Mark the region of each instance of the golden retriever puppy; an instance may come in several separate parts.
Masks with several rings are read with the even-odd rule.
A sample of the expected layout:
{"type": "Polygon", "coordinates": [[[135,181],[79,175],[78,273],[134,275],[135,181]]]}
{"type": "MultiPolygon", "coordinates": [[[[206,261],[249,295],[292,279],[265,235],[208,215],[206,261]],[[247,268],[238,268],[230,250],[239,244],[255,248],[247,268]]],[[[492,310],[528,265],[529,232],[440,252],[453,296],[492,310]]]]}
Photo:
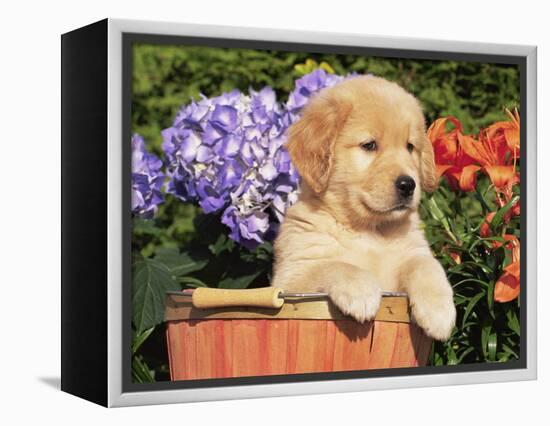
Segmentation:
{"type": "Polygon", "coordinates": [[[290,291],[310,292],[325,291],[342,312],[361,322],[375,318],[383,291],[403,291],[408,293],[412,313],[416,322],[433,338],[443,341],[449,337],[454,326],[456,314],[452,291],[442,267],[433,256],[423,233],[417,209],[422,190],[433,191],[437,184],[432,146],[426,136],[424,116],[417,100],[397,84],[372,76],[357,76],[345,80],[315,96],[304,109],[302,117],[289,129],[287,147],[293,162],[302,176],[301,191],[298,202],[288,209],[275,244],[274,276],[271,285],[290,291]]]}

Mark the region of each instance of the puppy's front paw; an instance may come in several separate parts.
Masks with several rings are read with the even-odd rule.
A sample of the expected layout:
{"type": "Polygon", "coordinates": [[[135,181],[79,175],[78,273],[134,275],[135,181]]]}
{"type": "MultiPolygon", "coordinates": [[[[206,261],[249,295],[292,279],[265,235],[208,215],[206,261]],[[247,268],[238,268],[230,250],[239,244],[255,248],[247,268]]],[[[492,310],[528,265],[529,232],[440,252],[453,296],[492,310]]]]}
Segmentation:
{"type": "Polygon", "coordinates": [[[423,328],[426,334],[437,340],[443,341],[447,340],[450,336],[454,327],[456,318],[456,311],[453,300],[452,295],[430,294],[432,295],[426,295],[414,297],[409,296],[413,318],[418,325],[423,328]]]}
{"type": "Polygon", "coordinates": [[[381,289],[374,285],[360,284],[347,284],[333,286],[329,291],[329,296],[336,305],[344,314],[352,316],[356,320],[361,323],[374,319],[378,311],[381,299],[381,289]]]}

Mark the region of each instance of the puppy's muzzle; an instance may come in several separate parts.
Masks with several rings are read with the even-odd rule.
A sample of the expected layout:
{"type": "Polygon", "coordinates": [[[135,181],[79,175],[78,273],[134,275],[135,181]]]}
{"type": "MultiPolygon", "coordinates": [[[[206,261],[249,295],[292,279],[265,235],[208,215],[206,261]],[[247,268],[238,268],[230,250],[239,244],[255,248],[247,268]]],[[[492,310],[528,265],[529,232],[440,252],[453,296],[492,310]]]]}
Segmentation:
{"type": "Polygon", "coordinates": [[[396,189],[398,194],[402,199],[406,199],[411,198],[413,194],[416,187],[416,183],[415,183],[414,179],[409,176],[405,175],[401,175],[396,179],[395,184],[396,189]]]}

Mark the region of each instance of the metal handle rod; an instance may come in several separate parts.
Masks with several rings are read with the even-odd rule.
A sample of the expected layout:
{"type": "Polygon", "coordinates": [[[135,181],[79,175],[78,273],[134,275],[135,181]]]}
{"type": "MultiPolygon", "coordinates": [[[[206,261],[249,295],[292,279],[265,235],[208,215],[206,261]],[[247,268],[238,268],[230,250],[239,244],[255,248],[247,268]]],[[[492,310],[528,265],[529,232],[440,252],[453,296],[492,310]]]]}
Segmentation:
{"type": "MultiPolygon", "coordinates": [[[[330,294],[322,292],[302,293],[292,292],[286,293],[281,293],[277,296],[282,299],[291,298],[317,298],[328,297],[330,294]]],[[[195,289],[185,289],[180,291],[168,291],[165,293],[169,295],[186,296],[191,297],[195,289]]],[[[402,292],[396,292],[382,291],[382,297],[406,297],[408,293],[402,292]]]]}
{"type": "MultiPolygon", "coordinates": [[[[330,294],[322,292],[318,292],[316,293],[282,293],[278,296],[281,298],[311,298],[328,297],[330,294]]],[[[400,297],[407,296],[407,293],[403,292],[398,292],[382,291],[381,293],[382,297],[400,297]]]]}

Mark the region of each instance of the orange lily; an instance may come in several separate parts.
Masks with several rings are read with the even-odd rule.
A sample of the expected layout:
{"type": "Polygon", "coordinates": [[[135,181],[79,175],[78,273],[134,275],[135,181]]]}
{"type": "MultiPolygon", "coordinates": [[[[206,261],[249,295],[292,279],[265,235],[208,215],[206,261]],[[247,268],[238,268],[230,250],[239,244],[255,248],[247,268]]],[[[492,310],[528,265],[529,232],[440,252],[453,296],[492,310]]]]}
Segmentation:
{"type": "Polygon", "coordinates": [[[453,190],[474,191],[476,186],[476,173],[481,167],[475,164],[475,160],[466,153],[459,142],[462,132],[462,127],[460,121],[454,117],[448,115],[448,117],[437,119],[428,129],[427,134],[433,146],[436,166],[436,171],[439,179],[444,174],[453,190]],[[446,133],[446,125],[448,121],[452,122],[455,128],[446,133]]]}
{"type": "Polygon", "coordinates": [[[457,265],[462,263],[461,257],[460,253],[452,251],[448,253],[452,259],[457,265]]]}
{"type": "Polygon", "coordinates": [[[511,301],[517,298],[520,293],[520,246],[519,241],[515,236],[505,235],[510,242],[507,246],[511,245],[512,249],[512,262],[504,268],[504,272],[496,283],[494,290],[494,300],[502,303],[511,301]]]}
{"type": "Polygon", "coordinates": [[[520,116],[516,108],[513,113],[506,109],[504,110],[510,119],[510,121],[501,121],[493,124],[487,128],[487,132],[490,139],[503,139],[507,144],[514,158],[519,158],[520,149],[520,116]]]}
{"type": "Polygon", "coordinates": [[[520,267],[519,262],[513,262],[504,268],[504,272],[496,283],[494,291],[494,300],[502,303],[511,301],[517,298],[520,292],[520,267]]]}
{"type": "Polygon", "coordinates": [[[467,154],[481,164],[498,191],[502,191],[512,186],[517,181],[517,174],[515,168],[516,159],[519,155],[519,118],[516,110],[516,116],[510,113],[513,121],[495,123],[484,131],[481,131],[477,140],[469,136],[458,135],[459,142],[467,154]]]}
{"type": "MultiPolygon", "coordinates": [[[[490,212],[485,218],[483,222],[480,227],[480,236],[483,238],[487,238],[492,236],[493,234],[491,230],[490,225],[493,219],[497,212],[490,212]]],[[[505,241],[509,241],[506,244],[506,248],[510,249],[514,249],[516,245],[517,239],[514,235],[505,234],[501,237],[503,237],[505,241]]],[[[492,241],[491,245],[496,249],[500,247],[504,244],[499,241],[492,241]]],[[[509,221],[511,216],[507,218],[505,214],[504,221],[507,222],[509,221]]],[[[519,257],[519,251],[518,254],[519,257]]]]}

